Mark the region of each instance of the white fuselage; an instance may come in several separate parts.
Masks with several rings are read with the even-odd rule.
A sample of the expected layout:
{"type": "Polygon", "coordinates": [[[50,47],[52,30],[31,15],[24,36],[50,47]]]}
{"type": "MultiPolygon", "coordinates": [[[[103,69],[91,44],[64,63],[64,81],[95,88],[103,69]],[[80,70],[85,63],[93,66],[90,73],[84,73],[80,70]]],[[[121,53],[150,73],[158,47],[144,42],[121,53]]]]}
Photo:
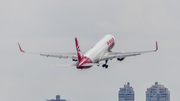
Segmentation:
{"type": "Polygon", "coordinates": [[[101,61],[101,57],[106,53],[104,52],[110,51],[113,47],[115,43],[114,41],[115,41],[114,37],[111,35],[109,34],[105,36],[92,47],[84,54],[84,56],[89,58],[92,62],[93,63],[99,63],[97,62],[101,61]]]}

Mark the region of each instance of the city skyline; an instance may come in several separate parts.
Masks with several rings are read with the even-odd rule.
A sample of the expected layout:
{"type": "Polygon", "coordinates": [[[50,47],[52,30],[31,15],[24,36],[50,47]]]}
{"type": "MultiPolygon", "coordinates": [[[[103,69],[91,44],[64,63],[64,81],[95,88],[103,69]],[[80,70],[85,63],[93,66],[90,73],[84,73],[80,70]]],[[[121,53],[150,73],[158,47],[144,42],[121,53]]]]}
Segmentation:
{"type": "MultiPolygon", "coordinates": [[[[146,101],[170,101],[170,90],[169,92],[168,88],[164,87],[164,85],[160,84],[157,83],[159,82],[154,82],[156,83],[149,88],[148,87],[146,92],[145,90],[146,96],[146,101]]],[[[127,84],[124,84],[124,87],[120,87],[118,95],[118,101],[136,101],[134,100],[135,96],[135,91],[132,89],[134,89],[131,85],[130,87],[130,82],[127,82],[127,84]]],[[[61,95],[56,95],[56,99],[45,100],[48,101],[71,101],[69,100],[61,99],[60,96],[61,95]]]]}
{"type": "MultiPolygon", "coordinates": [[[[168,88],[164,87],[164,85],[160,84],[157,83],[159,82],[155,82],[155,85],[152,85],[149,89],[148,87],[146,92],[145,90],[146,95],[146,99],[144,100],[149,101],[170,101],[170,90],[169,92],[168,88]]],[[[131,85],[130,87],[130,82],[127,82],[127,85],[126,83],[122,89],[121,87],[118,94],[118,98],[119,100],[117,101],[136,101],[134,100],[135,96],[135,91],[132,89],[134,89],[131,85]]]]}

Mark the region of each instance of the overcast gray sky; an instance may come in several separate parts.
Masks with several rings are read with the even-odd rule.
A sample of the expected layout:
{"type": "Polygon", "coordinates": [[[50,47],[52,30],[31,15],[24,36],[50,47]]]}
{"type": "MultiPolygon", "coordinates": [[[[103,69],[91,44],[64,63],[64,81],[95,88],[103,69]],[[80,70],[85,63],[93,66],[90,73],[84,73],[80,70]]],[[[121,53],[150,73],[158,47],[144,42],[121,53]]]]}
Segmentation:
{"type": "Polygon", "coordinates": [[[179,53],[180,49],[179,45],[180,19],[180,0],[84,0],[35,0],[31,1],[23,0],[0,0],[0,51],[1,55],[0,60],[0,72],[0,91],[0,101],[44,101],[48,99],[54,98],[57,94],[61,95],[61,98],[73,101],[118,101],[118,89],[128,82],[131,84],[135,92],[135,101],[145,101],[145,93],[146,89],[153,85],[156,81],[168,88],[169,88],[171,95],[171,101],[178,101],[179,99],[180,82],[179,78],[180,74],[179,53]],[[59,67],[51,66],[51,64],[66,63],[74,63],[70,60],[62,60],[55,58],[50,58],[42,57],[38,55],[24,54],[19,51],[17,44],[17,42],[20,42],[23,49],[28,51],[39,52],[75,52],[75,47],[74,38],[77,37],[81,46],[81,51],[86,51],[102,37],[107,34],[112,34],[115,38],[115,46],[112,51],[139,51],[155,49],[155,41],[158,41],[159,49],[157,53],[144,54],[140,56],[126,58],[124,61],[120,62],[115,59],[109,62],[109,68],[107,69],[95,66],[87,70],[77,70],[76,67],[59,67]]]}

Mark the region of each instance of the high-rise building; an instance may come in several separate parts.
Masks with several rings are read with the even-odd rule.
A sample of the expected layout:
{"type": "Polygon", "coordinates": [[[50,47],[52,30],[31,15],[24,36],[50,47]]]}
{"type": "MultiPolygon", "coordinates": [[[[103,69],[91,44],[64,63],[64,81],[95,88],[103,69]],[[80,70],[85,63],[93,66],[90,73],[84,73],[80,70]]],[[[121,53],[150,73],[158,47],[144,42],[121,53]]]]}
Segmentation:
{"type": "Polygon", "coordinates": [[[166,89],[164,86],[165,85],[158,84],[158,82],[155,82],[155,85],[153,85],[149,88],[147,88],[146,95],[146,101],[170,101],[170,92],[167,87],[166,89]]]}
{"type": "Polygon", "coordinates": [[[124,88],[120,88],[119,95],[119,101],[134,101],[134,92],[132,87],[131,87],[129,82],[128,81],[127,86],[125,83],[124,88]]]}
{"type": "Polygon", "coordinates": [[[56,99],[51,99],[46,101],[66,101],[68,100],[60,99],[60,95],[56,95],[56,99]]]}

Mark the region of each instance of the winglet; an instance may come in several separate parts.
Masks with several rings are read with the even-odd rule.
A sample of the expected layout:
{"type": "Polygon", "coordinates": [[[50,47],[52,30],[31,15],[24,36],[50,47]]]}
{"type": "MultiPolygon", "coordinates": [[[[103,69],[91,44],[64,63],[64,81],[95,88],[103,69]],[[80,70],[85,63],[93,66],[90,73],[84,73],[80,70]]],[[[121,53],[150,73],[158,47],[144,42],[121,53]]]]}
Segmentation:
{"type": "Polygon", "coordinates": [[[25,53],[26,52],[22,50],[20,44],[18,43],[19,48],[21,52],[25,53]]]}
{"type": "Polygon", "coordinates": [[[156,40],[156,50],[153,50],[156,52],[158,49],[158,44],[156,40]]]}

